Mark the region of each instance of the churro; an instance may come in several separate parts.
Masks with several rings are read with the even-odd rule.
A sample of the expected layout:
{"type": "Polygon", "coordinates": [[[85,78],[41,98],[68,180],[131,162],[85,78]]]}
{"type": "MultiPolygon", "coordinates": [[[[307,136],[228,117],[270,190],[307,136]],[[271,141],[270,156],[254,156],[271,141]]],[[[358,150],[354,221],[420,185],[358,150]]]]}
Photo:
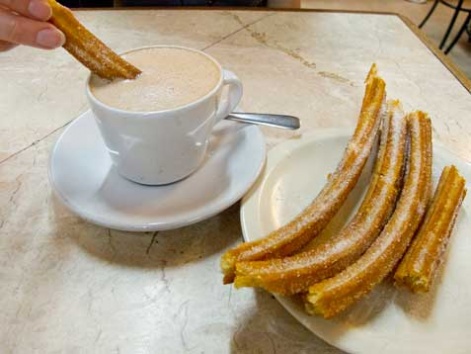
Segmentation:
{"type": "Polygon", "coordinates": [[[234,282],[236,287],[249,286],[258,287],[284,295],[290,295],[301,292],[306,291],[310,285],[332,276],[344,269],[358,259],[378,236],[393,211],[402,180],[406,140],[406,129],[407,121],[398,101],[389,101],[387,107],[387,117],[384,119],[380,139],[380,145],[370,185],[358,211],[350,223],[342,229],[338,235],[310,250],[285,258],[260,261],[238,262],[236,266],[236,277],[234,282]]]}
{"type": "Polygon", "coordinates": [[[428,292],[437,272],[438,267],[444,254],[463,200],[466,194],[465,180],[460,174],[455,166],[446,166],[442,172],[441,177],[424,222],[400,264],[394,276],[397,285],[403,285],[413,292],[428,292]]]}
{"type": "Polygon", "coordinates": [[[66,42],[63,47],[80,62],[94,73],[103,78],[111,80],[116,78],[133,79],[142,72],[122,58],[108,47],[80,23],[69,9],[61,5],[54,0],[47,0],[52,9],[52,16],[49,21],[64,33],[66,38],[66,42]]]}
{"type": "Polygon", "coordinates": [[[430,198],[432,154],[431,129],[431,122],[423,112],[415,112],[408,115],[408,129],[410,136],[409,157],[404,185],[396,207],[390,219],[379,236],[362,256],[354,263],[336,275],[311,286],[308,293],[304,298],[306,310],[309,314],[321,315],[325,318],[331,318],[346,309],[367,294],[389,274],[400,260],[405,252],[423,217],[428,202],[430,198]]]}
{"type": "Polygon", "coordinates": [[[274,231],[262,239],[242,244],[237,247],[226,252],[221,259],[221,265],[224,275],[224,283],[229,283],[234,280],[235,264],[239,261],[260,260],[291,255],[303,247],[324,228],[337,212],[357,182],[373,146],[379,127],[385,99],[385,83],[377,74],[376,66],[373,65],[366,80],[365,94],[357,126],[353,135],[347,146],[342,159],[335,171],[329,178],[327,183],[311,204],[307,207],[289,223],[274,231]]]}

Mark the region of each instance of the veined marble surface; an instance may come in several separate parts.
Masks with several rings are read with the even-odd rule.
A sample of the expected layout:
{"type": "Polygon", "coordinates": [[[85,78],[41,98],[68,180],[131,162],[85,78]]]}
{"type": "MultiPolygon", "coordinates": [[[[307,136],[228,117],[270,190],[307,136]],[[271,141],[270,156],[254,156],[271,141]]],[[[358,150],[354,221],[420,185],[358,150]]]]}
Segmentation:
{"type": "MultiPolygon", "coordinates": [[[[223,251],[242,241],[237,205],[206,221],[181,229],[157,233],[137,234],[114,231],[88,224],[67,211],[52,195],[47,176],[47,164],[51,148],[65,126],[87,108],[84,90],[87,71],[63,50],[47,52],[24,47],[0,55],[0,266],[0,353],[341,353],[306,330],[295,320],[266,292],[247,289],[237,291],[220,283],[219,258],[223,251]]],[[[389,97],[402,99],[406,110],[421,109],[430,112],[434,126],[434,137],[464,159],[471,160],[471,95],[397,16],[384,15],[247,11],[171,11],[132,10],[128,11],[79,11],[77,17],[116,51],[152,44],[177,44],[203,49],[239,76],[245,85],[242,110],[298,115],[302,120],[302,129],[296,133],[263,128],[269,148],[282,141],[321,128],[354,126],[363,93],[363,80],[372,62],[376,62],[387,83],[389,97]]]]}

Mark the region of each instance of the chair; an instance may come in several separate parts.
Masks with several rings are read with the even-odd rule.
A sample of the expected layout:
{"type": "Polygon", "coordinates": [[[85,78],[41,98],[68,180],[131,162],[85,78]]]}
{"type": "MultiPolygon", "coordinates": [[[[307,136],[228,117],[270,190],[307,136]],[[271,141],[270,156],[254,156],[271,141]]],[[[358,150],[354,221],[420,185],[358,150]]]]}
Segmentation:
{"type": "Polygon", "coordinates": [[[445,0],[435,0],[431,8],[421,23],[420,22],[419,28],[423,27],[437,7],[438,3],[441,3],[446,6],[455,10],[449,25],[445,34],[439,46],[440,49],[443,49],[450,34],[453,28],[457,18],[460,12],[466,12],[467,16],[462,26],[455,37],[445,51],[445,54],[448,54],[452,49],[464,32],[466,31],[470,37],[469,40],[471,40],[471,32],[470,28],[471,20],[471,8],[464,8],[463,5],[464,0],[458,0],[457,5],[454,5],[449,2],[445,0]]]}

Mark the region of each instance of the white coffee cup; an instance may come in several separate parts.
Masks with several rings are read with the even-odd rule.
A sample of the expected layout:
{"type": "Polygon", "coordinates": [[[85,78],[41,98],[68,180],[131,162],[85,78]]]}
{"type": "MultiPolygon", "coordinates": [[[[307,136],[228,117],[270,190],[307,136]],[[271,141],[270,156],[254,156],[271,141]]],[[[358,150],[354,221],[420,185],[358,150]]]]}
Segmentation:
{"type": "MultiPolygon", "coordinates": [[[[139,112],[127,111],[109,106],[98,100],[93,94],[90,88],[90,76],[87,82],[86,93],[106,146],[111,156],[112,161],[120,175],[130,180],[141,184],[152,185],[159,185],[172,183],[187,177],[200,167],[204,159],[212,129],[215,124],[232,112],[241,100],[243,91],[241,82],[234,73],[223,69],[215,59],[205,53],[194,49],[175,46],[154,46],[158,47],[177,48],[197,52],[205,56],[216,64],[220,72],[220,79],[214,88],[208,94],[193,102],[177,108],[152,112],[139,112]],[[222,89],[227,86],[227,91],[222,89]]],[[[133,49],[140,50],[151,47],[133,49]]]]}

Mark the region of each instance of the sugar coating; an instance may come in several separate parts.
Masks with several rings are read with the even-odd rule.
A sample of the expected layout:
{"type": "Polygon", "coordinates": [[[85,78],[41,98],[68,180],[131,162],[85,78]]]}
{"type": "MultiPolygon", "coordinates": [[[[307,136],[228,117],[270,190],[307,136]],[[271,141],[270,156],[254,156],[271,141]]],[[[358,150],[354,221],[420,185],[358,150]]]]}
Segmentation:
{"type": "Polygon", "coordinates": [[[212,60],[197,52],[180,48],[162,47],[157,47],[134,51],[124,55],[125,59],[140,69],[142,73],[134,80],[121,80],[107,81],[93,75],[90,83],[90,87],[93,94],[98,100],[110,106],[128,111],[149,112],[171,109],[186,105],[203,97],[212,91],[217,85],[220,79],[220,69],[212,60]]]}
{"type": "MultiPolygon", "coordinates": [[[[339,209],[356,183],[370,154],[381,122],[381,118],[385,113],[385,90],[370,87],[366,88],[366,93],[373,91],[374,95],[370,102],[363,106],[356,129],[344,152],[342,159],[324,187],[316,197],[313,202],[291,221],[265,238],[252,243],[249,250],[243,250],[247,259],[256,259],[261,254],[272,248],[279,248],[304,238],[304,235],[309,235],[309,240],[320,232],[339,209]]],[[[377,82],[383,83],[382,79],[377,79],[377,82]]]]}
{"type": "Polygon", "coordinates": [[[224,254],[221,261],[221,266],[225,275],[225,283],[230,282],[235,279],[236,262],[261,260],[268,258],[277,258],[291,255],[307,244],[313,237],[317,236],[338,211],[356,183],[369,156],[376,137],[380,124],[385,95],[385,84],[383,80],[375,75],[375,66],[373,66],[368,77],[360,115],[356,129],[344,152],[342,159],[334,172],[329,177],[327,183],[309,206],[288,223],[261,239],[240,245],[224,254]]]}
{"type": "Polygon", "coordinates": [[[406,132],[406,119],[398,101],[388,102],[388,110],[382,108],[381,113],[383,123],[379,149],[374,171],[369,189],[357,213],[350,223],[339,233],[325,243],[307,251],[286,258],[251,262],[242,262],[237,265],[236,286],[240,285],[259,286],[271,291],[287,295],[305,291],[309,285],[334,275],[356,260],[369,246],[379,234],[392,211],[397,196],[399,192],[398,185],[401,179],[404,156],[406,132]]]}
{"type": "Polygon", "coordinates": [[[410,152],[409,168],[406,174],[405,183],[394,213],[380,235],[366,252],[358,261],[335,276],[312,286],[307,297],[306,309],[309,313],[322,315],[327,318],[335,315],[350,306],[359,299],[368,293],[391,272],[404,253],[421,220],[430,196],[432,153],[431,130],[431,123],[427,116],[421,112],[414,112],[408,116],[410,140],[410,152]]]}
{"type": "Polygon", "coordinates": [[[428,209],[425,220],[422,225],[410,248],[401,262],[395,274],[396,284],[405,285],[414,292],[425,292],[429,291],[431,284],[437,273],[438,267],[442,260],[457,216],[462,202],[466,194],[465,180],[459,173],[455,166],[451,165],[444,168],[431,205],[428,209]]]}

